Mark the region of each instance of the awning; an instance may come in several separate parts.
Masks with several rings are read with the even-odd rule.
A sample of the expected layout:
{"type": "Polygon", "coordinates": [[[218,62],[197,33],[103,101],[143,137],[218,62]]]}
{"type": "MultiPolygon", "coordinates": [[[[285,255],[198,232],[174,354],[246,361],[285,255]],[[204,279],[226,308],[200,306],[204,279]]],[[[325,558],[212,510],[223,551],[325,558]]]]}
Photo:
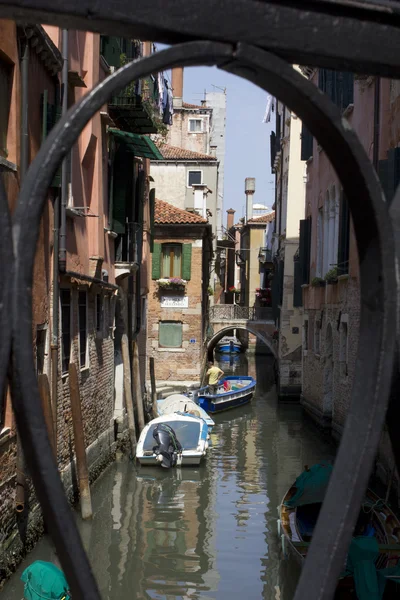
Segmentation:
{"type": "Polygon", "coordinates": [[[154,160],[163,160],[163,157],[154,142],[149,138],[138,134],[122,131],[118,129],[110,128],[109,131],[120,143],[124,143],[128,151],[133,153],[135,156],[147,158],[154,160]]]}

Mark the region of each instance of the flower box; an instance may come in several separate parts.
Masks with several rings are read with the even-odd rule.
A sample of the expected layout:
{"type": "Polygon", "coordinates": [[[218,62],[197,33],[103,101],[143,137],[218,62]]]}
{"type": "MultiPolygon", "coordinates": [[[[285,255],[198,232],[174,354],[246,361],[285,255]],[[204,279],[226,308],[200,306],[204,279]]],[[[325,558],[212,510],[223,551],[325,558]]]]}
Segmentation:
{"type": "Polygon", "coordinates": [[[162,278],[157,281],[160,290],[161,289],[179,290],[183,290],[186,288],[187,282],[188,281],[178,278],[162,278]]]}

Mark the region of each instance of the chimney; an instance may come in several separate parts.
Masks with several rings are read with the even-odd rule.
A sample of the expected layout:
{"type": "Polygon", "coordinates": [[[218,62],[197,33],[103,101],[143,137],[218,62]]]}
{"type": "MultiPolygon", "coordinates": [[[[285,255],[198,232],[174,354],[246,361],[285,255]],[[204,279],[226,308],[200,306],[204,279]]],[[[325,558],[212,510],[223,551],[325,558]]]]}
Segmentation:
{"type": "Polygon", "coordinates": [[[216,156],[217,146],[215,145],[210,145],[210,155],[215,158],[216,158],[216,156]]]}
{"type": "Polygon", "coordinates": [[[226,211],[227,213],[227,230],[229,231],[234,225],[234,220],[235,210],[231,208],[226,211]]]}
{"type": "Polygon", "coordinates": [[[255,192],[255,178],[246,178],[245,181],[246,206],[246,222],[252,218],[253,214],[253,196],[255,192]]]}
{"type": "Polygon", "coordinates": [[[183,67],[177,67],[172,69],[171,73],[172,73],[171,81],[172,85],[173,101],[173,108],[182,108],[183,98],[183,67]]]}

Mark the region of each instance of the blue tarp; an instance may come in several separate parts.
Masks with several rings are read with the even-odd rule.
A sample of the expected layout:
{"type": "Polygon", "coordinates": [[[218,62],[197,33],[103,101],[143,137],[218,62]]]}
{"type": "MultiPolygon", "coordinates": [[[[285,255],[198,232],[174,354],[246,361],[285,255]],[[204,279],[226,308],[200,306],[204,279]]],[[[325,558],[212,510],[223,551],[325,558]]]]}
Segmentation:
{"type": "Polygon", "coordinates": [[[292,498],[284,503],[285,507],[292,508],[309,504],[322,503],[326,492],[332,470],[332,465],[323,462],[312,466],[310,469],[303,472],[296,480],[294,487],[296,488],[296,492],[292,498]]]}

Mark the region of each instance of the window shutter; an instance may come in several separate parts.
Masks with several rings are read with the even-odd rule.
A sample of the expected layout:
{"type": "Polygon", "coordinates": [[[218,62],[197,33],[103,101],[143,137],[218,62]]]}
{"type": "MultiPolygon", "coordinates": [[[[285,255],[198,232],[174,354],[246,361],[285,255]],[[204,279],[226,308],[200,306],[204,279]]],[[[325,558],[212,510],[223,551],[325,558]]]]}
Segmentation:
{"type": "Polygon", "coordinates": [[[307,128],[304,123],[302,123],[301,144],[301,160],[307,161],[312,157],[313,153],[313,137],[307,128]]]}
{"type": "Polygon", "coordinates": [[[339,225],[338,255],[338,265],[337,269],[339,275],[346,274],[348,273],[349,265],[349,253],[350,231],[350,215],[347,197],[346,197],[342,189],[340,206],[339,225]]]}
{"type": "Polygon", "coordinates": [[[299,251],[299,255],[301,274],[301,285],[309,283],[310,273],[310,262],[311,240],[311,218],[300,220],[300,230],[299,251]]]}
{"type": "Polygon", "coordinates": [[[115,155],[113,184],[114,182],[113,202],[112,227],[113,231],[119,234],[126,234],[127,203],[128,201],[132,202],[132,189],[133,171],[132,156],[125,152],[124,147],[121,145],[115,155]]]}
{"type": "Polygon", "coordinates": [[[162,251],[162,247],[160,243],[154,243],[153,245],[152,262],[152,280],[156,280],[160,279],[161,275],[161,267],[162,251]]]}
{"type": "Polygon", "coordinates": [[[342,110],[346,109],[349,105],[354,103],[354,78],[353,73],[343,72],[342,75],[342,110]]]}
{"type": "Polygon", "coordinates": [[[300,260],[298,255],[295,255],[294,260],[294,277],[293,300],[293,307],[300,307],[303,305],[302,294],[302,289],[301,274],[302,276],[300,260]]]}
{"type": "Polygon", "coordinates": [[[182,279],[189,281],[191,278],[191,270],[192,248],[192,244],[183,244],[182,251],[182,279]]]}
{"type": "Polygon", "coordinates": [[[155,191],[154,187],[151,191],[150,189],[149,198],[149,202],[150,224],[150,252],[153,253],[154,245],[154,230],[155,208],[155,191]]]}

